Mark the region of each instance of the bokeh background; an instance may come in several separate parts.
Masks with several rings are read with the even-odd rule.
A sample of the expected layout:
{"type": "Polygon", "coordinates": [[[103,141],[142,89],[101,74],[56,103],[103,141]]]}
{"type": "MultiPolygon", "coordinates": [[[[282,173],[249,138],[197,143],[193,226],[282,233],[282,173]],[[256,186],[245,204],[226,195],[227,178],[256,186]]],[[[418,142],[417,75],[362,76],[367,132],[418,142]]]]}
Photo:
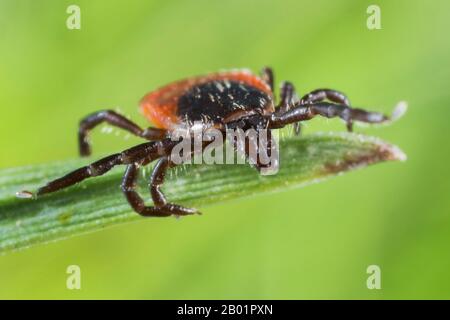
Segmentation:
{"type": "MultiPolygon", "coordinates": [[[[399,145],[409,156],[408,162],[380,164],[304,188],[224,203],[202,209],[204,216],[181,219],[143,219],[136,222],[6,255],[0,257],[0,298],[146,298],[155,299],[274,298],[278,299],[349,298],[387,299],[414,298],[450,298],[450,207],[449,196],[450,42],[447,37],[450,26],[450,2],[415,0],[377,1],[353,0],[270,1],[264,0],[106,1],[0,0],[0,168],[73,158],[77,156],[76,134],[78,119],[91,112],[103,108],[118,108],[142,125],[147,124],[137,111],[137,102],[147,92],[174,79],[228,68],[247,67],[257,71],[266,64],[275,68],[277,82],[288,79],[294,82],[301,93],[319,87],[337,88],[347,93],[355,105],[387,112],[400,100],[409,101],[410,110],[403,119],[391,126],[356,129],[399,145]],[[82,290],[66,290],[66,267],[72,264],[80,265],[82,274],[82,290]],[[382,273],[382,290],[368,290],[366,268],[371,264],[380,265],[382,273]],[[371,3],[381,6],[382,30],[368,30],[366,9],[371,3]],[[66,9],[72,3],[81,7],[81,30],[68,30],[66,9]]],[[[97,155],[120,150],[139,141],[97,131],[93,135],[97,155]]],[[[317,119],[307,125],[304,132],[344,130],[342,122],[317,119]]]]}

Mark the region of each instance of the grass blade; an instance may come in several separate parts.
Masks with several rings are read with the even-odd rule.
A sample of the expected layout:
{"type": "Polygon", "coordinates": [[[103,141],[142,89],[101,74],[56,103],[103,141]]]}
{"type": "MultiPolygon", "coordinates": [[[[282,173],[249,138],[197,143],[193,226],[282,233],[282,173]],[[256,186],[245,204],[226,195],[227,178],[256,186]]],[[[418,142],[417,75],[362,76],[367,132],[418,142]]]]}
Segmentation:
{"type": "MultiPolygon", "coordinates": [[[[68,189],[34,200],[16,199],[15,192],[25,189],[33,190],[51,179],[58,177],[78,167],[86,164],[87,160],[74,160],[64,162],[0,170],[0,253],[25,248],[30,246],[100,229],[116,224],[142,218],[132,211],[122,195],[119,186],[124,169],[120,166],[104,176],[88,180],[68,189]]],[[[164,189],[168,198],[172,202],[194,207],[201,207],[231,199],[305,185],[352,169],[383,161],[405,159],[405,155],[396,147],[377,139],[355,134],[318,134],[281,141],[280,152],[281,168],[277,175],[269,176],[261,176],[254,170],[245,165],[185,166],[183,170],[178,169],[175,174],[169,174],[164,189]]],[[[145,180],[141,179],[141,193],[149,198],[145,180]]],[[[196,216],[188,218],[200,218],[196,216]]]]}

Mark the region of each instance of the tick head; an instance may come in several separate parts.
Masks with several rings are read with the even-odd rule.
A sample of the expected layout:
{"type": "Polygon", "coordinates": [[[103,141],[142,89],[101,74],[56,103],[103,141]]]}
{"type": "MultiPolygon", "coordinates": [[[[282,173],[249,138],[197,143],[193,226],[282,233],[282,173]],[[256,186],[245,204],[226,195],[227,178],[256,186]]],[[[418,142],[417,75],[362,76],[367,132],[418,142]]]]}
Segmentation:
{"type": "Polygon", "coordinates": [[[240,116],[236,117],[231,121],[226,122],[227,129],[240,129],[244,131],[252,129],[257,130],[268,129],[268,118],[261,112],[256,111],[251,113],[243,114],[240,116]]]}

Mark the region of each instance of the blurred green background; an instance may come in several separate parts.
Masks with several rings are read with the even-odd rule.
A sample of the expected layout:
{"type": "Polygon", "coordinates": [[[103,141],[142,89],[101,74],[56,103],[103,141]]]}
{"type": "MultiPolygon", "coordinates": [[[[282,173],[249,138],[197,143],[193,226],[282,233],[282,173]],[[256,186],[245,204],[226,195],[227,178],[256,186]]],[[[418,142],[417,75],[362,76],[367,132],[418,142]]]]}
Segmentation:
{"type": "MultiPolygon", "coordinates": [[[[397,299],[402,298],[450,298],[449,134],[450,104],[450,42],[447,37],[450,26],[450,4],[447,0],[345,1],[318,0],[302,1],[229,0],[173,1],[106,1],[0,0],[0,168],[77,158],[76,131],[79,118],[100,108],[118,108],[142,125],[147,124],[137,111],[137,102],[147,92],[172,80],[227,68],[247,67],[257,71],[266,64],[275,68],[277,82],[287,79],[294,82],[301,93],[320,87],[331,87],[347,92],[354,105],[387,112],[400,100],[407,100],[411,109],[402,120],[391,126],[355,129],[399,145],[409,156],[408,162],[381,164],[304,188],[225,203],[202,209],[204,216],[181,219],[148,219],[6,255],[0,257],[0,298],[158,298],[162,299],[231,298],[339,298],[397,299]],[[66,290],[66,267],[72,264],[80,265],[82,274],[82,290],[66,290]],[[382,274],[382,290],[368,290],[366,268],[371,264],[380,265],[382,274]],[[375,3],[381,7],[382,30],[367,30],[367,6],[375,3]],[[68,30],[66,9],[72,3],[81,7],[81,30],[68,30]]],[[[96,155],[117,151],[139,141],[96,131],[93,135],[96,155]]],[[[316,131],[345,130],[342,122],[315,119],[305,127],[304,135],[316,131]]]]}

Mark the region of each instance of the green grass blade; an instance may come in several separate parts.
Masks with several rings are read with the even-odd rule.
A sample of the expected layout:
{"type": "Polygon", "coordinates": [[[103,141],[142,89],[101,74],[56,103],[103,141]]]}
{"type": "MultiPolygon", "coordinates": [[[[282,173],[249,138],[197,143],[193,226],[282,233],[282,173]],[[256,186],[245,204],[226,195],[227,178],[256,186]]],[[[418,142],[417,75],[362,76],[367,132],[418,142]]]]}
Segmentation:
{"type": "MultiPolygon", "coordinates": [[[[131,211],[120,190],[120,183],[123,172],[123,167],[116,168],[106,175],[88,180],[73,187],[33,200],[15,198],[15,192],[25,189],[33,190],[48,181],[86,164],[86,160],[71,161],[0,170],[0,253],[22,248],[104,228],[115,224],[144,218],[131,211]]],[[[280,147],[280,171],[274,176],[261,176],[254,170],[245,165],[186,166],[169,175],[164,190],[171,202],[201,208],[204,213],[209,214],[203,207],[226,200],[305,185],[342,172],[382,161],[393,160],[404,160],[405,156],[399,149],[380,140],[355,134],[317,134],[306,137],[283,140],[280,147]]],[[[149,198],[145,179],[141,179],[141,191],[144,196],[149,198]]],[[[186,219],[202,219],[198,215],[186,219]]]]}

